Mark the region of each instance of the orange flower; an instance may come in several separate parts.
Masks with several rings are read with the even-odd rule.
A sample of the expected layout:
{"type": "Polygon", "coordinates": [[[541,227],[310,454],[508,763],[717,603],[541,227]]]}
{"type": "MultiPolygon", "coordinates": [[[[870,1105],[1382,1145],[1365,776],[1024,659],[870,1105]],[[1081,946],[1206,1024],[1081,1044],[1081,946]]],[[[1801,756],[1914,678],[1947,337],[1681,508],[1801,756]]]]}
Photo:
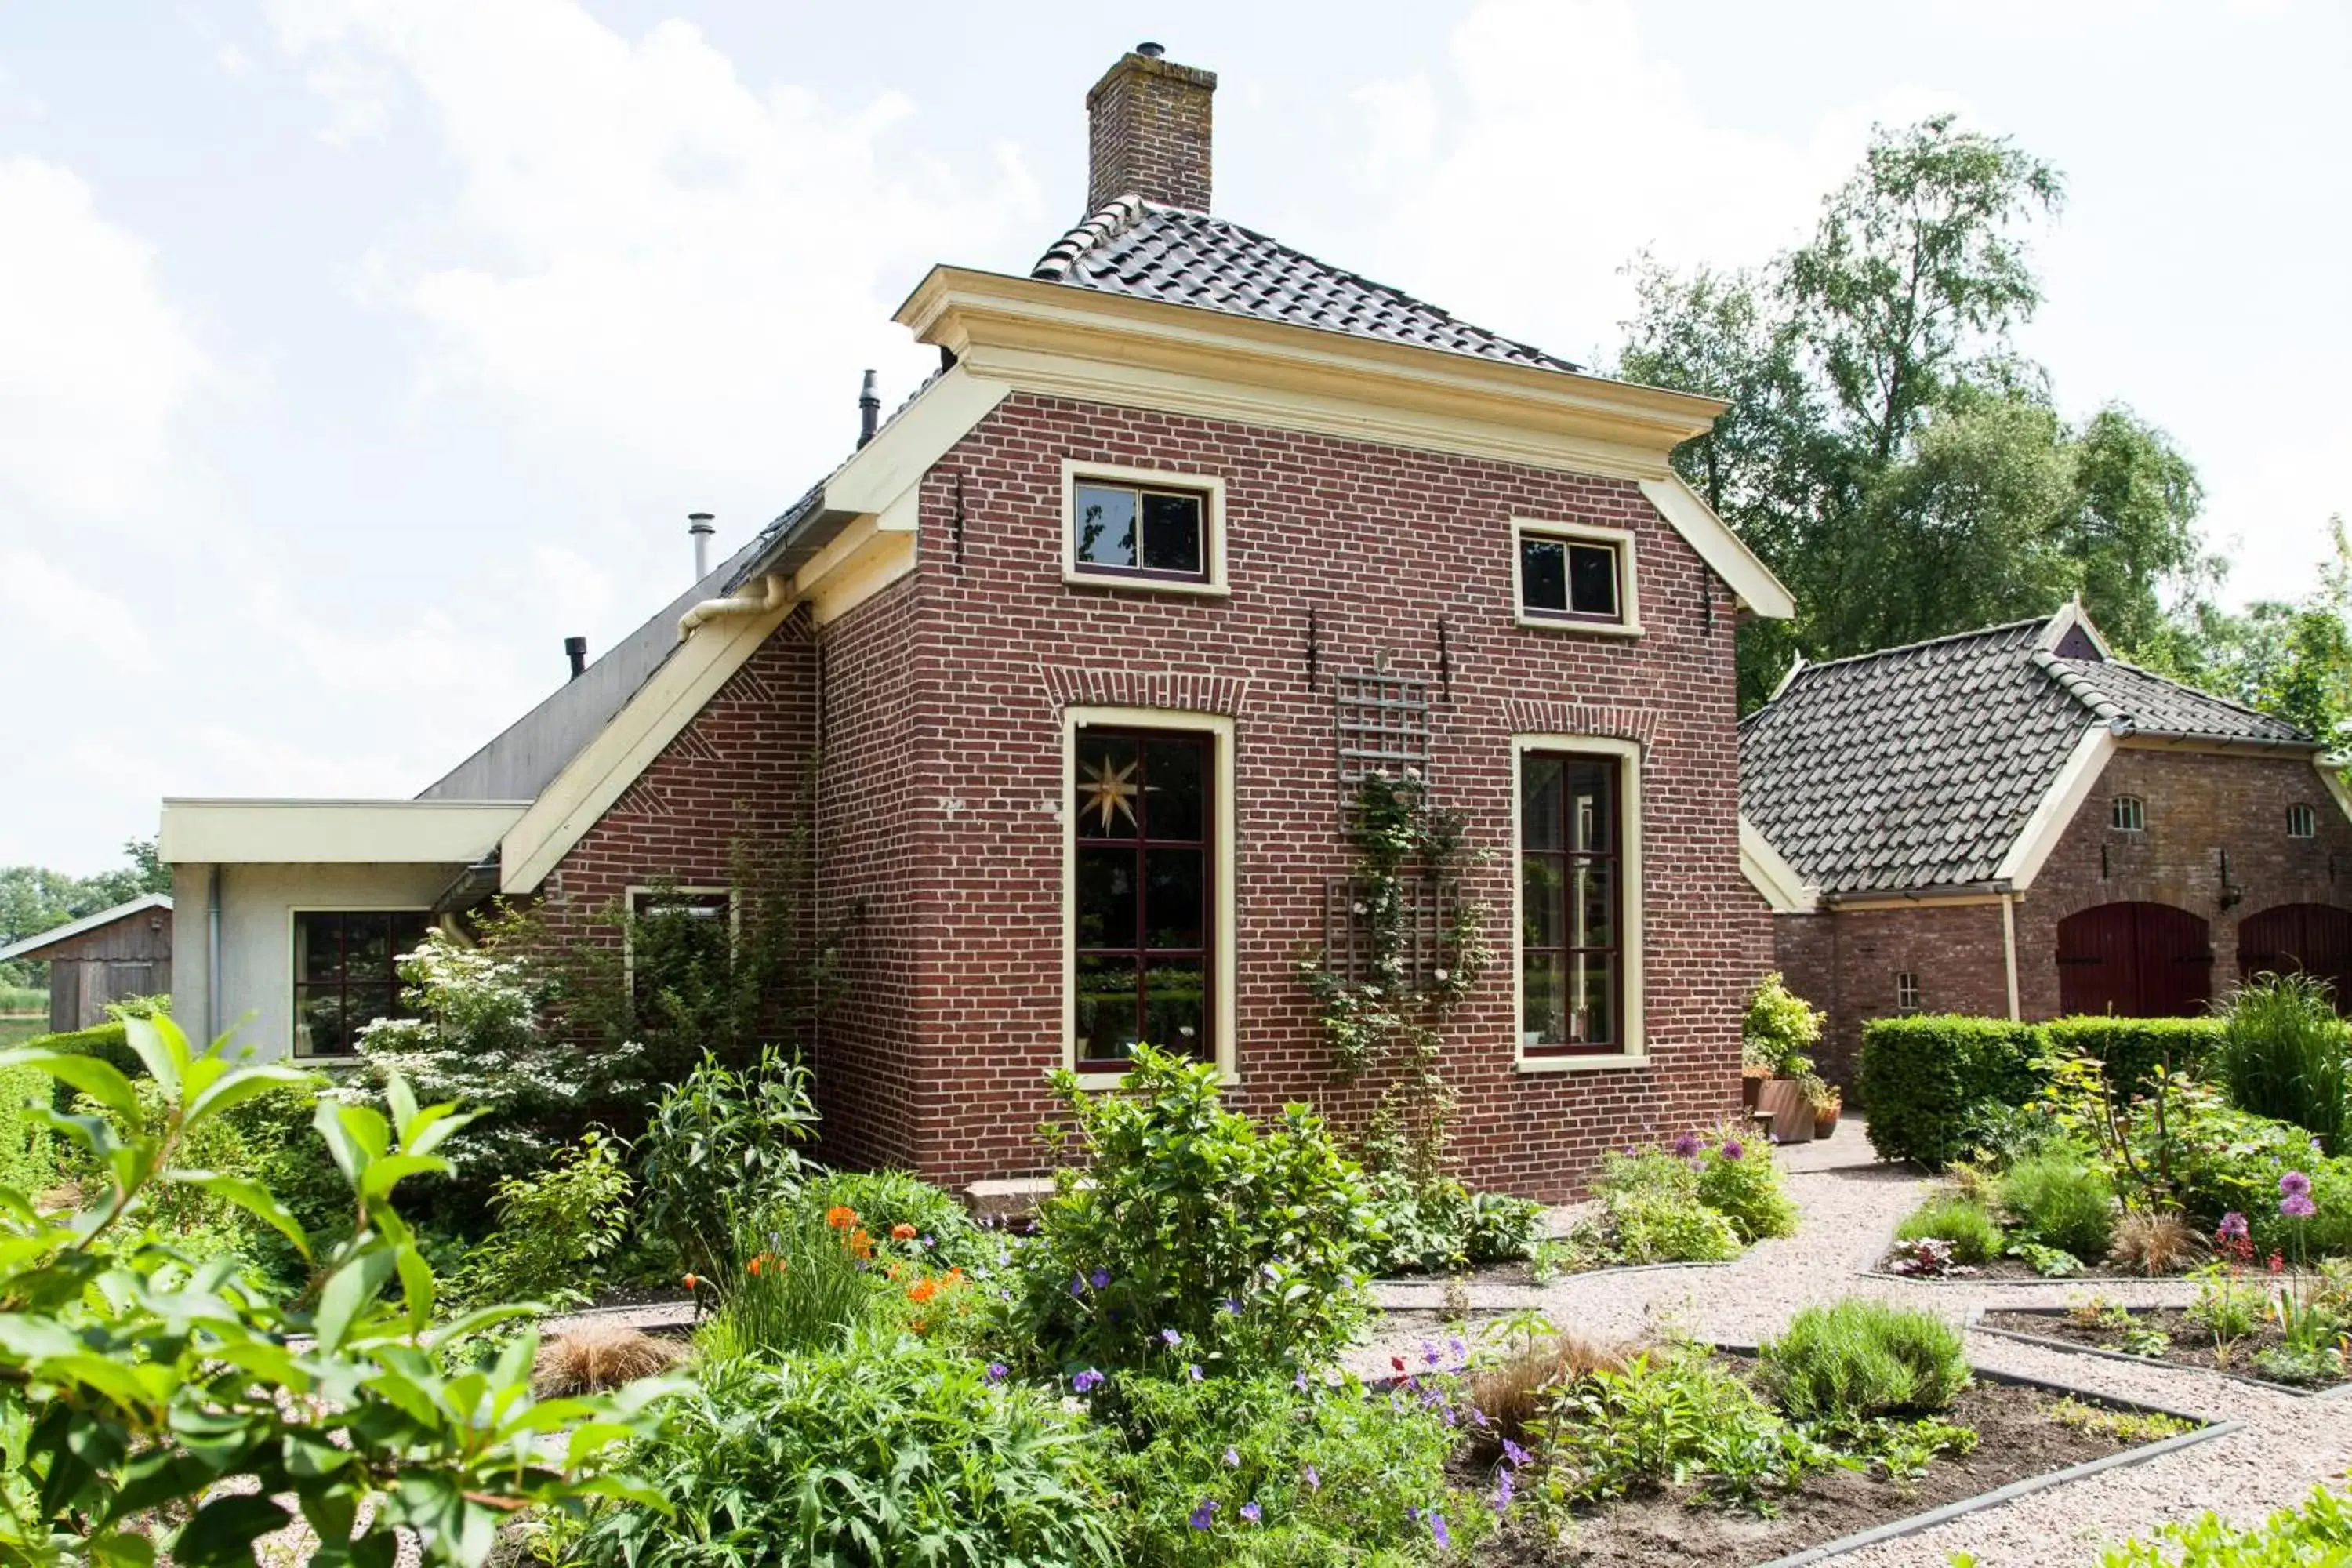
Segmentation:
{"type": "Polygon", "coordinates": [[[939,1285],[936,1280],[927,1278],[920,1280],[908,1290],[908,1300],[919,1305],[929,1302],[936,1293],[939,1285]]]}
{"type": "Polygon", "coordinates": [[[869,1235],[861,1227],[852,1229],[848,1238],[848,1246],[854,1256],[861,1260],[868,1259],[873,1256],[874,1245],[869,1235]]]}
{"type": "Polygon", "coordinates": [[[749,1262],[747,1267],[749,1274],[755,1278],[759,1276],[761,1270],[763,1256],[755,1256],[749,1262]]]}
{"type": "Polygon", "coordinates": [[[915,1226],[908,1223],[901,1222],[892,1226],[890,1233],[893,1239],[903,1241],[914,1239],[918,1233],[915,1226]]]}
{"type": "Polygon", "coordinates": [[[826,1223],[832,1228],[838,1230],[851,1227],[856,1225],[858,1217],[855,1210],[845,1205],[835,1205],[826,1212],[826,1223]]]}
{"type": "Polygon", "coordinates": [[[964,1278],[962,1268],[959,1266],[950,1268],[946,1278],[946,1282],[951,1285],[961,1284],[964,1278]]]}
{"type": "Polygon", "coordinates": [[[899,1263],[892,1262],[886,1269],[886,1279],[895,1282],[899,1277],[902,1271],[902,1267],[899,1263]]]}
{"type": "Polygon", "coordinates": [[[689,1272],[683,1277],[683,1287],[691,1292],[698,1289],[699,1282],[696,1275],[689,1272]]]}

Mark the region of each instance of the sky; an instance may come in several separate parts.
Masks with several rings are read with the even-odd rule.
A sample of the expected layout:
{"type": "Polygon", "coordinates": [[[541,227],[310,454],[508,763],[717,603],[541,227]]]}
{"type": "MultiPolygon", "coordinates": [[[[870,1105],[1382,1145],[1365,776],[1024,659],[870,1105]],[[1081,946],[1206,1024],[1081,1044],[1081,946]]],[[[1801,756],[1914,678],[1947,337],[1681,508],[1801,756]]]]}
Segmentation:
{"type": "Polygon", "coordinates": [[[1028,7],[750,0],[262,0],[209,5],[0,0],[0,858],[88,875],[154,830],[163,795],[408,796],[562,681],[566,635],[605,647],[688,584],[688,511],[715,511],[721,551],[735,547],[847,452],[865,367],[895,406],[932,363],[888,317],[935,261],[1018,272],[1084,213],[1086,89],[1139,39],[1215,72],[1218,213],[1570,358],[1607,361],[1631,308],[1627,259],[1750,266],[1802,239],[1871,132],[1948,109],[2061,167],[2068,199],[2032,243],[2048,303],[2021,338],[2074,416],[2120,400],[2169,432],[2200,468],[2229,602],[2305,593],[2332,512],[2352,513],[2352,414],[2335,384],[2352,347],[2345,289],[2352,179],[2337,114],[2352,11],[2336,0],[2201,3],[1517,0],[1028,7]]]}

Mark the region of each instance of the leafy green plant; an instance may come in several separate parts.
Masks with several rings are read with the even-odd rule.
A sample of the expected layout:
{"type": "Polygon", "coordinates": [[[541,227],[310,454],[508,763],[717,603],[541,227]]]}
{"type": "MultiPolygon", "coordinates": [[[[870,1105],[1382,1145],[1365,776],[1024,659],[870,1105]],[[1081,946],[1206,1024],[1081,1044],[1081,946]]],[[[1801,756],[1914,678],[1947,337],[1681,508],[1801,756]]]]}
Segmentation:
{"type": "Polygon", "coordinates": [[[2341,1562],[2352,1550],[2352,1515],[2343,1498],[2322,1486],[2299,1508],[2278,1510],[2262,1525],[2245,1529],[2226,1522],[2209,1510],[2192,1523],[2162,1525],[2153,1540],[2135,1540],[2105,1551],[2101,1568],[2288,1568],[2341,1562]]]}
{"type": "Polygon", "coordinates": [[[763,1216],[747,1216],[715,1277],[689,1276],[698,1299],[716,1301],[716,1311],[697,1334],[698,1346],[715,1359],[835,1348],[873,1316],[887,1281],[872,1265],[877,1247],[856,1215],[840,1206],[819,1211],[803,1201],[780,1201],[763,1216]]]}
{"type": "Polygon", "coordinates": [[[1698,1172],[1693,1168],[1693,1156],[1679,1156],[1664,1149],[1607,1155],[1593,1188],[1602,1205],[1605,1245],[1614,1260],[1629,1264],[1725,1261],[1738,1256],[1743,1247],[1732,1221],[1700,1199],[1698,1172]]]}
{"type": "Polygon", "coordinates": [[[706,1364],[698,1388],[675,1404],[660,1435],[634,1450],[631,1462],[669,1505],[666,1511],[614,1504],[595,1510],[571,1552],[587,1568],[679,1568],[720,1563],[744,1568],[808,1563],[1109,1564],[1118,1552],[1101,1436],[1051,1391],[993,1376],[978,1362],[940,1352],[921,1341],[866,1328],[836,1347],[775,1361],[756,1357],[706,1364]]]}
{"type": "Polygon", "coordinates": [[[1795,1202],[1787,1194],[1779,1167],[1765,1149],[1744,1146],[1735,1129],[1723,1128],[1703,1142],[1696,1190],[1699,1201],[1727,1219],[1742,1243],[1794,1235],[1799,1223],[1795,1202]]]}
{"type": "Polygon", "coordinates": [[[1826,1016],[1788,988],[1780,972],[1768,973],[1752,990],[1747,1001],[1742,1022],[1743,1062],[1769,1067],[1776,1077],[1795,1078],[1812,1069],[1811,1052],[1817,1047],[1826,1016]]]}
{"type": "Polygon", "coordinates": [[[1371,1177],[1377,1226],[1386,1238],[1371,1266],[1378,1273],[1435,1272],[1528,1257],[1545,1207],[1539,1203],[1496,1193],[1474,1192],[1450,1177],[1417,1183],[1407,1172],[1392,1169],[1371,1177]]]}
{"type": "Polygon", "coordinates": [[[2000,1184],[2000,1203],[2012,1218],[2015,1234],[2026,1241],[2059,1249],[2084,1260],[2104,1258],[2111,1243],[2115,1221],[2115,1196],[2109,1174],[2082,1147],[2062,1142],[2011,1166],[2000,1184]]]}
{"type": "Polygon", "coordinates": [[[1981,1265],[2002,1252],[2004,1242],[2000,1227],[1982,1207],[1955,1194],[1942,1194],[1930,1197],[1899,1223],[1895,1235],[1898,1242],[1937,1237],[1950,1243],[1952,1258],[1969,1265],[1981,1265]]]}
{"type": "Polygon", "coordinates": [[[37,1069],[25,1066],[0,1072],[0,1184],[37,1196],[55,1184],[59,1173],[47,1126],[27,1113],[28,1108],[47,1106],[52,1099],[52,1081],[37,1069]]]}
{"type": "Polygon", "coordinates": [[[2067,1394],[2050,1406],[2050,1417],[2070,1427],[2104,1434],[2125,1443],[2136,1444],[2158,1441],[2200,1429],[2199,1422],[2152,1411],[2127,1411],[2090,1404],[2067,1394]]]}
{"type": "Polygon", "coordinates": [[[1868,1131],[1873,1147],[1883,1159],[1916,1161],[1934,1170],[1974,1153],[1970,1121],[1990,1108],[2016,1108],[2032,1100],[2041,1080],[2033,1063],[2045,1053],[2044,1037],[2035,1025],[1964,1016],[1923,1015],[1872,1020],[1864,1028],[1860,1080],[1861,1100],[1869,1108],[1868,1131]]]}
{"type": "Polygon", "coordinates": [[[1056,1171],[1055,1192],[1038,1206],[1036,1237],[1016,1255],[1029,1321],[1047,1356],[1103,1370],[1148,1364],[1173,1331],[1211,1370],[1244,1371],[1316,1362],[1341,1349],[1365,1310],[1361,1274],[1378,1237],[1368,1184],[1318,1118],[1292,1104],[1265,1130],[1220,1105],[1214,1067],[1140,1046],[1118,1092],[1091,1092],[1066,1071],[1052,1079],[1076,1125],[1086,1163],[1056,1171]]]}
{"type": "Polygon", "coordinates": [[[603,1268],[619,1252],[626,1231],[632,1185],[618,1145],[610,1133],[592,1128],[574,1144],[559,1152],[551,1166],[530,1175],[502,1177],[496,1193],[497,1226],[469,1249],[449,1285],[452,1300],[469,1302],[504,1300],[530,1301],[558,1309],[583,1304],[592,1299],[603,1268]]]}
{"type": "Polygon", "coordinates": [[[2006,1255],[2024,1263],[2042,1278],[2055,1279],[2073,1277],[2083,1272],[2083,1260],[2065,1249],[2031,1242],[2013,1242],[2006,1250],[2006,1255]]]}
{"type": "Polygon", "coordinates": [[[2264,1320],[2265,1291],[2252,1280],[2242,1277],[2236,1267],[2225,1262],[2214,1262],[2193,1272],[2198,1285],[2197,1298],[2185,1310],[2189,1321],[2210,1331],[2218,1344],[2226,1345],[2256,1332],[2264,1320]]]}
{"type": "Polygon", "coordinates": [[[2060,1058],[2079,1057],[2096,1060],[2119,1099],[2126,1101],[2147,1091],[2157,1072],[2197,1072],[2220,1054],[2227,1026],[2218,1017],[2168,1018],[2136,1018],[2104,1014],[2057,1018],[2042,1026],[2048,1053],[2060,1058]]]}
{"type": "Polygon", "coordinates": [[[2222,1014],[2225,1033],[2215,1066],[2232,1103],[2244,1111],[2299,1125],[2315,1136],[2330,1154],[2352,1152],[2343,1143],[2347,1116],[2347,1034],[2326,983],[2301,974],[2259,974],[2234,992],[2222,1014]]]}
{"type": "Polygon", "coordinates": [[[1933,1313],[1895,1308],[1859,1298],[1848,1298],[1830,1306],[1808,1307],[1797,1314],[1785,1332],[1759,1348],[1759,1382],[1783,1411],[1802,1420],[1831,1420],[1934,1412],[1947,1408],[1969,1381],[1970,1373],[1960,1332],[1933,1313]]]}
{"type": "Polygon", "coordinates": [[[803,1187],[799,1205],[815,1213],[844,1206],[856,1214],[862,1226],[874,1237],[888,1237],[898,1226],[912,1227],[918,1247],[941,1266],[975,1269],[998,1263],[1003,1244],[1003,1237],[988,1235],[973,1219],[970,1211],[955,1195],[902,1171],[871,1173],[819,1173],[812,1175],[803,1187]]]}
{"type": "Polygon", "coordinates": [[[354,1215],[349,1237],[323,1251],[260,1181],[185,1166],[181,1156],[235,1107],[309,1081],[288,1066],[232,1066],[226,1038],[198,1055],[167,1016],[127,1020],[126,1037],[161,1096],[153,1123],[129,1079],[102,1058],[30,1047],[0,1054],[0,1070],[33,1066],[93,1100],[103,1114],[47,1117],[51,1129],[79,1145],[96,1169],[85,1209],[43,1216],[23,1192],[0,1186],[0,1438],[11,1462],[0,1478],[0,1557],[11,1562],[145,1568],[165,1554],[181,1568],[249,1563],[260,1536],[305,1521],[329,1543],[320,1557],[357,1563],[391,1563],[402,1531],[411,1531],[426,1562],[479,1565],[503,1522],[523,1508],[566,1508],[603,1495],[657,1515],[666,1503],[626,1479],[615,1460],[666,1384],[635,1384],[611,1398],[534,1403],[529,1386],[535,1340],[526,1330],[491,1363],[445,1370],[441,1352],[455,1341],[518,1316],[519,1309],[489,1307],[437,1327],[434,1275],[392,1199],[403,1181],[447,1170],[440,1148],[467,1119],[449,1104],[420,1110],[402,1079],[386,1084],[391,1117],[365,1105],[322,1104],[313,1122],[342,1173],[354,1215]],[[312,1288],[297,1297],[277,1291],[223,1258],[194,1262],[141,1225],[144,1211],[185,1188],[235,1205],[319,1265],[312,1288]],[[569,1443],[551,1449],[547,1435],[568,1428],[569,1443]]]}
{"type": "Polygon", "coordinates": [[[637,1146],[644,1228],[672,1250],[685,1271],[711,1275],[722,1273],[740,1227],[797,1194],[807,1173],[797,1146],[813,1137],[817,1121],[807,1068],[771,1047],[749,1068],[738,1070],[709,1054],[685,1078],[661,1093],[637,1146]]]}
{"type": "Polygon", "coordinates": [[[1850,1458],[1859,1461],[1897,1485],[1919,1479],[1936,1458],[1944,1455],[1964,1456],[1975,1450],[1979,1435],[1972,1428],[1936,1417],[1846,1416],[1812,1424],[1813,1433],[1850,1458]]]}

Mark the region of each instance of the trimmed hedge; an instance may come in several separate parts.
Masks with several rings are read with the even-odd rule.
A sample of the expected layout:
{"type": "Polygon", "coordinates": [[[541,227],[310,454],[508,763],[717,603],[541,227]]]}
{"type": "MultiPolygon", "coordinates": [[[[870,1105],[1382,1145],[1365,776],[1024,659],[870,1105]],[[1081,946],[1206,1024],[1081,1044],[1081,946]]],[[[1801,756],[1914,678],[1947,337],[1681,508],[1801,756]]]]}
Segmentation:
{"type": "Polygon", "coordinates": [[[1868,1109],[1867,1131],[1874,1150],[1885,1160],[1912,1160],[1937,1170],[1969,1152],[1972,1114],[1984,1104],[2023,1105],[2037,1092],[2042,1079],[2031,1064],[2046,1050],[2041,1026],[1955,1015],[1916,1015],[1872,1021],[1864,1030],[1859,1089],[1868,1109]]]}
{"type": "Polygon", "coordinates": [[[2177,1071],[2199,1069],[2218,1053],[2228,1031],[2219,1017],[2142,1018],[2084,1016],[2053,1020],[2042,1026],[2052,1054],[2065,1056],[2086,1055],[2103,1061],[2108,1080],[2126,1100],[2141,1091],[2160,1064],[2177,1071]]]}
{"type": "MultiPolygon", "coordinates": [[[[129,1046],[124,1024],[118,1019],[80,1030],[40,1036],[26,1041],[24,1046],[68,1054],[89,1056],[104,1059],[134,1081],[147,1075],[145,1065],[129,1046]]],[[[76,1091],[61,1080],[54,1080],[55,1107],[61,1112],[70,1110],[76,1091]]]]}

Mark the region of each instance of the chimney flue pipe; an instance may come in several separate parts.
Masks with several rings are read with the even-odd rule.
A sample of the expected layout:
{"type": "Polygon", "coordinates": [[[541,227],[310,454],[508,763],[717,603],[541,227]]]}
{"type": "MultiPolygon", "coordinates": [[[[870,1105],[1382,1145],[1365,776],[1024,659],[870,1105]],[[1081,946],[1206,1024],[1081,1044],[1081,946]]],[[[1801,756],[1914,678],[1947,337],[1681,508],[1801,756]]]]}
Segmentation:
{"type": "Polygon", "coordinates": [[[695,582],[699,583],[709,574],[708,555],[709,541],[715,531],[713,524],[714,514],[700,511],[688,514],[688,530],[693,544],[695,582]]]}
{"type": "Polygon", "coordinates": [[[587,662],[587,638],[580,636],[571,636],[564,639],[564,649],[570,665],[570,678],[575,679],[584,673],[587,662]]]}
{"type": "Polygon", "coordinates": [[[864,372],[861,392],[858,401],[860,415],[860,431],[857,444],[861,447],[872,439],[877,429],[880,403],[877,391],[877,373],[871,368],[864,372]]]}

